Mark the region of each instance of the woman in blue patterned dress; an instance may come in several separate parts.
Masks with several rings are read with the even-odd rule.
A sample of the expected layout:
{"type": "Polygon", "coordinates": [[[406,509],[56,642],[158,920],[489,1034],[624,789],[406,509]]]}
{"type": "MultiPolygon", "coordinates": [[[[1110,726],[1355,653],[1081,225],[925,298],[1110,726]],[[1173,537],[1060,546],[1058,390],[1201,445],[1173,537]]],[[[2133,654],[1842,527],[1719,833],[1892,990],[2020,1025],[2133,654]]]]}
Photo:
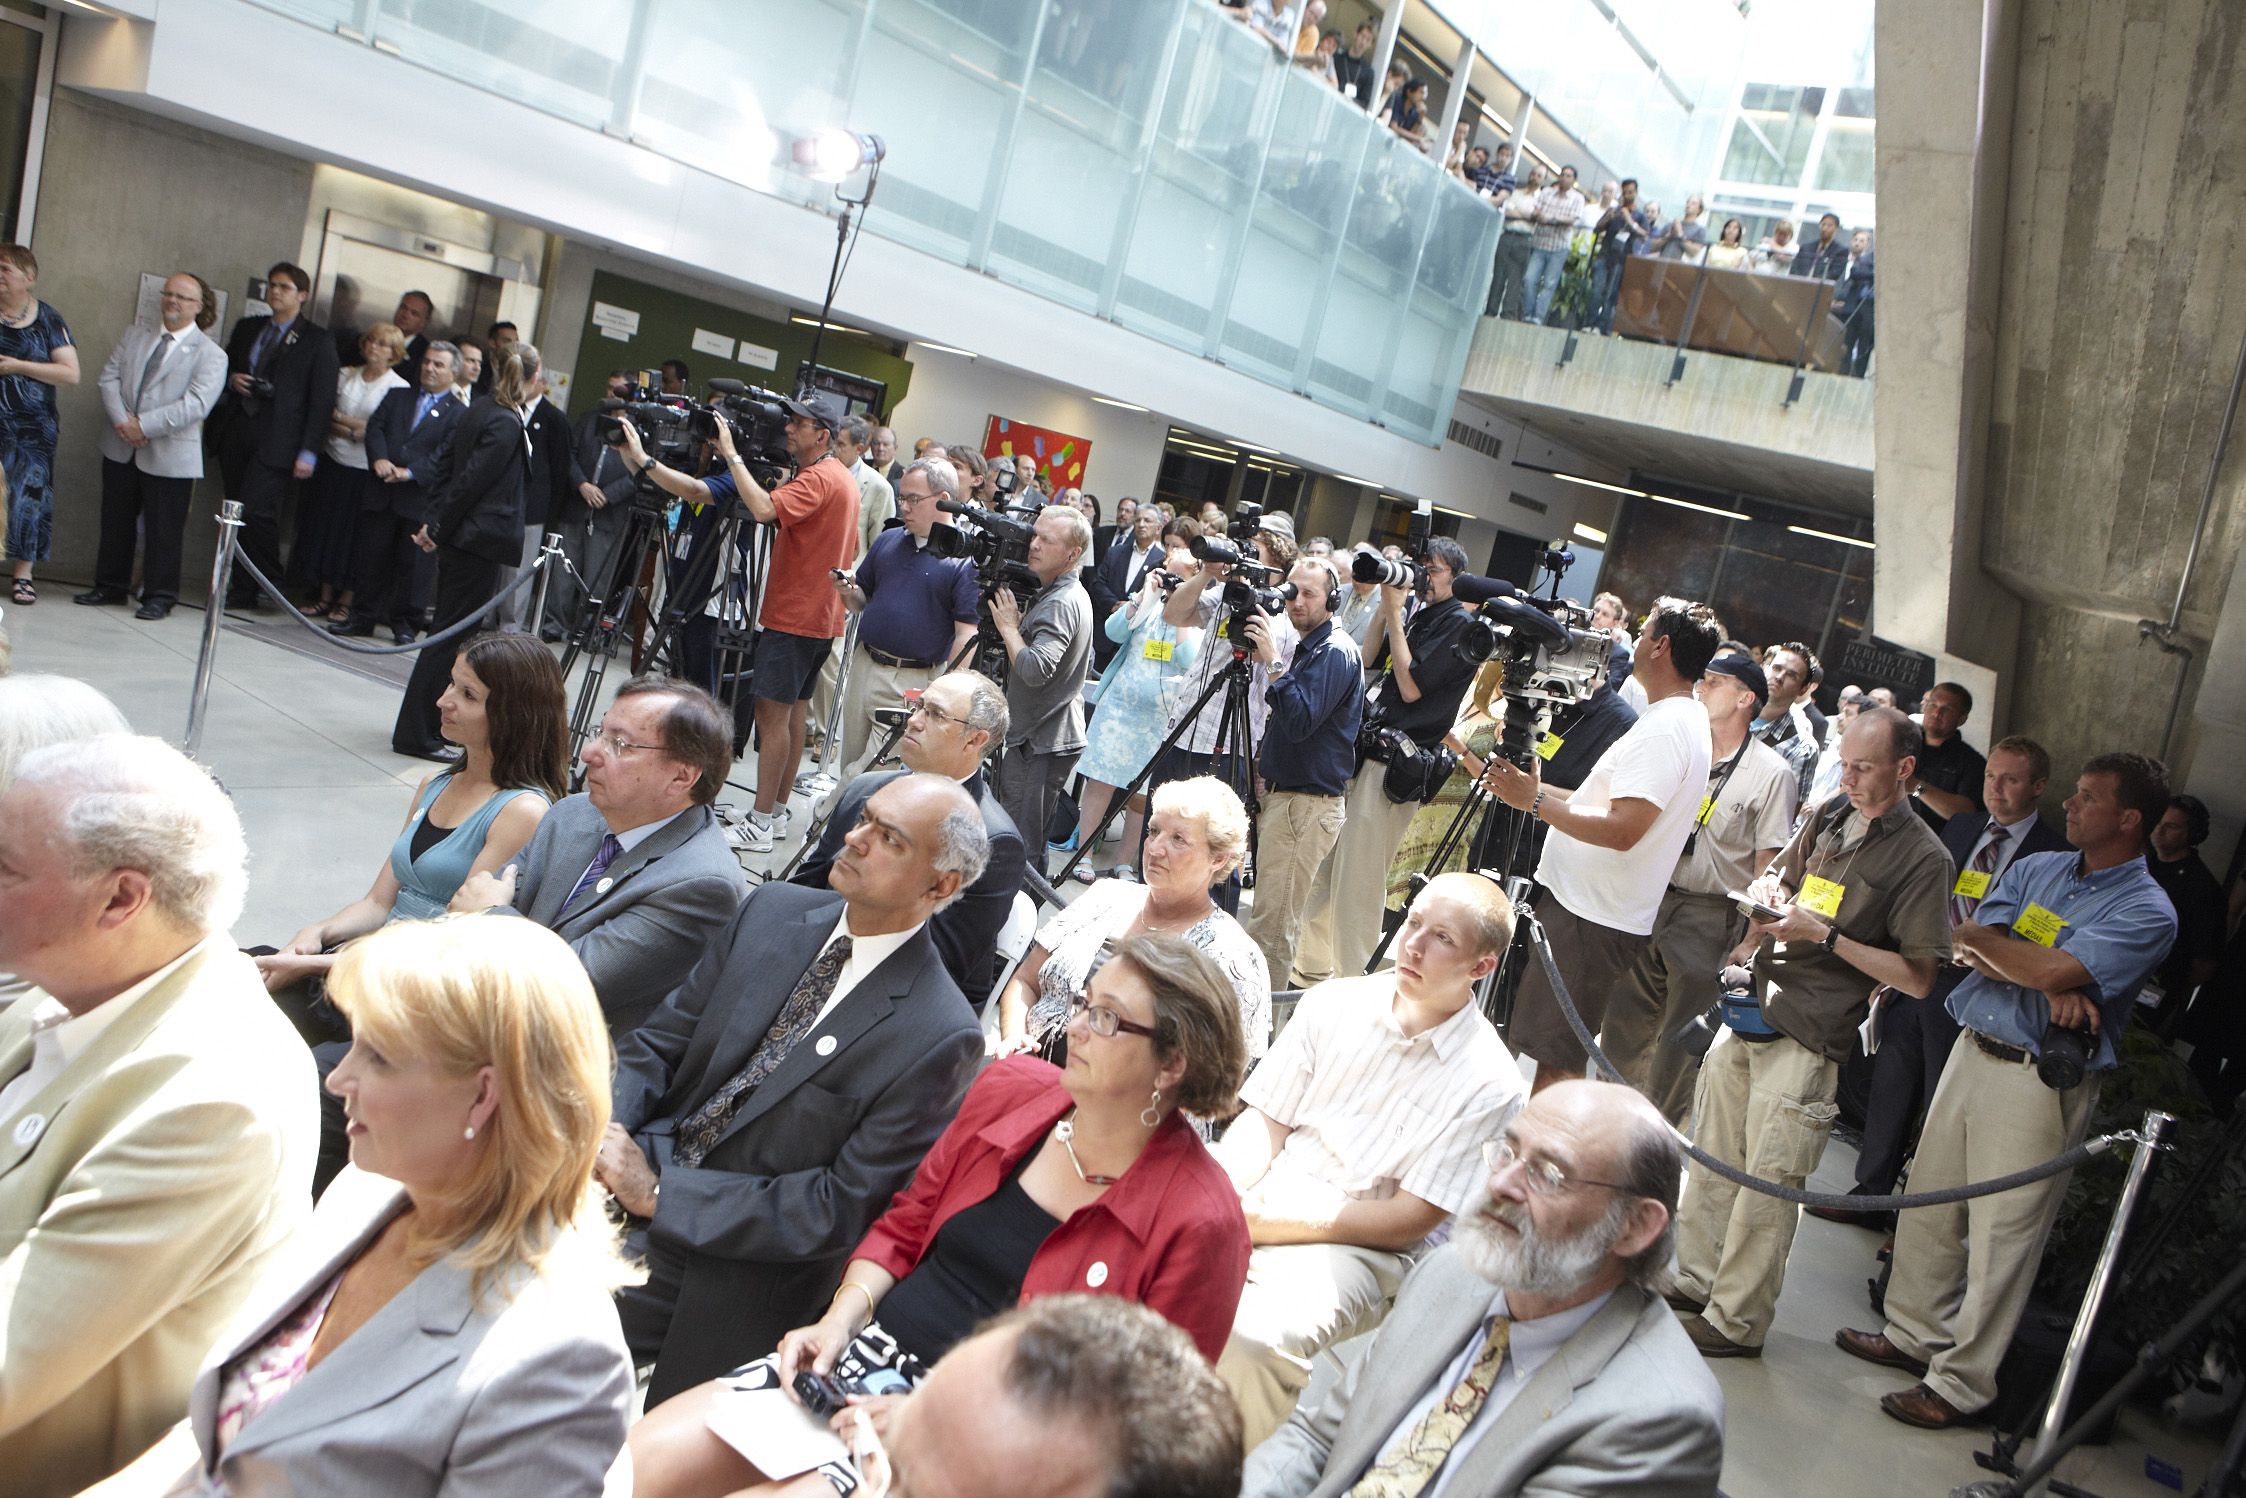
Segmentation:
{"type": "MultiPolygon", "coordinates": [[[[1131,782],[1143,770],[1162,741],[1178,682],[1195,657],[1201,634],[1200,628],[1172,626],[1163,620],[1162,576],[1179,576],[1193,564],[1181,545],[1171,551],[1162,568],[1147,567],[1138,596],[1109,615],[1105,630],[1121,646],[1102,677],[1085,749],[1077,767],[1083,778],[1077,841],[1090,836],[1105,816],[1116,789],[1131,782]]],[[[1127,811],[1121,848],[1137,846],[1141,810],[1127,811]]],[[[1077,877],[1088,884],[1095,876],[1088,859],[1078,864],[1077,877]]],[[[1133,871],[1119,865],[1114,876],[1129,879],[1133,871]]]]}
{"type": "Polygon", "coordinates": [[[0,465],[5,467],[8,495],[5,553],[13,563],[12,601],[22,606],[36,603],[32,566],[49,558],[52,524],[52,467],[58,432],[55,386],[75,386],[82,376],[71,334],[58,312],[35,298],[38,263],[27,247],[11,244],[0,247],[0,465]]]}

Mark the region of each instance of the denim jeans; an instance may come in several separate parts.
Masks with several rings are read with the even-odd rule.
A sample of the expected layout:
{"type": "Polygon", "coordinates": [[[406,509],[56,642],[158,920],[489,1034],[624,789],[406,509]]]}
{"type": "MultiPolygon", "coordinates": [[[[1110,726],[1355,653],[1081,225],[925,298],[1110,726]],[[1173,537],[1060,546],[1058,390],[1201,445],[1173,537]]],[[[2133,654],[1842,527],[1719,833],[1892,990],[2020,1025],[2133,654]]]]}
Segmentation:
{"type": "Polygon", "coordinates": [[[1561,282],[1569,252],[1565,244],[1555,248],[1534,248],[1529,259],[1526,290],[1527,320],[1539,324],[1545,322],[1552,302],[1561,282]]]}
{"type": "Polygon", "coordinates": [[[1618,301],[1619,285],[1625,263],[1624,258],[1610,258],[1602,256],[1595,260],[1593,266],[1593,309],[1592,324],[1599,332],[1611,334],[1618,301]]]}

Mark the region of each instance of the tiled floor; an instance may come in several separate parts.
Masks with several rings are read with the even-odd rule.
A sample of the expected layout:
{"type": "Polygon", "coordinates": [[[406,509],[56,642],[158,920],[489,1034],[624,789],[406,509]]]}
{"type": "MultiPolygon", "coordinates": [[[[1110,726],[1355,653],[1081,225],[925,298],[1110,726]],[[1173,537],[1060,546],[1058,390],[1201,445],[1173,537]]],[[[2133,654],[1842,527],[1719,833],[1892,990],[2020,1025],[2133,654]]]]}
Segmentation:
{"type": "MultiPolygon", "coordinates": [[[[399,693],[364,678],[236,634],[222,633],[203,756],[238,798],[252,849],[252,881],[238,940],[277,943],[364,892],[405,816],[411,788],[430,768],[387,749],[399,693]]],[[[1900,1426],[1878,1411],[1876,1397],[1908,1381],[1849,1359],[1830,1344],[1836,1327],[1873,1325],[1864,1298],[1878,1240],[1872,1233],[1807,1219],[1802,1224],[1766,1356],[1714,1364],[1727,1398],[1727,1460],[1722,1485],[1731,1498],[1796,1498],[1806,1493],[1848,1498],[1906,1494],[1934,1498],[1987,1476],[1971,1460],[1987,1432],[1924,1433],[1900,1426]]],[[[63,587],[53,587],[37,607],[8,609],[18,671],[55,671],[83,677],[110,694],[139,730],[177,741],[182,731],[203,616],[185,608],[161,623],[137,623],[126,610],[74,608],[63,587]]],[[[2219,1434],[2170,1432],[2154,1417],[2131,1411],[2112,1447],[2078,1453],[2059,1475],[2106,1498],[2155,1498],[2172,1491],[2143,1475],[2148,1453],[2183,1470],[2186,1493],[2194,1491],[2214,1454],[2219,1434]]],[[[1854,1152],[1837,1144],[1829,1149],[1815,1184],[1841,1191],[1851,1180],[1854,1152]]],[[[792,849],[784,846],[750,865],[777,869],[792,849]]],[[[810,809],[795,802],[799,828],[810,809]]]]}

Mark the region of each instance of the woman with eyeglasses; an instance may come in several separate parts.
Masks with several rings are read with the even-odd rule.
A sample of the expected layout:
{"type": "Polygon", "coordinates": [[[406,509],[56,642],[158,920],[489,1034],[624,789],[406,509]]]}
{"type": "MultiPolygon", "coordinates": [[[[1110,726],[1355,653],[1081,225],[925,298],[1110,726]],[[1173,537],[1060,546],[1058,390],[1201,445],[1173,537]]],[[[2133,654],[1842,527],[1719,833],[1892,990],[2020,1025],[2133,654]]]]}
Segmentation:
{"type": "Polygon", "coordinates": [[[1249,822],[1237,794],[1217,777],[1201,776],[1164,783],[1155,793],[1142,856],[1143,884],[1116,877],[1098,880],[1046,923],[1001,995],[999,1055],[1041,1051],[1056,1062],[1064,1060],[1071,1006],[1106,959],[1110,942],[1149,933],[1175,933],[1208,954],[1229,977],[1237,997],[1241,1029],[1250,1063],[1261,1058],[1270,1040],[1270,982],[1266,959],[1235,918],[1216,905],[1211,893],[1242,862],[1249,822]]]}
{"type": "MultiPolygon", "coordinates": [[[[1246,1058],[1228,978],[1206,955],[1174,934],[1125,937],[1070,1008],[1067,1067],[1024,1056],[1000,1061],[981,1074],[905,1189],[860,1245],[822,1318],[783,1337],[775,1354],[670,1400],[650,1413],[630,1435],[635,1498],[714,1498],[764,1480],[764,1474],[711,1427],[733,1423],[728,1405],[747,1393],[779,1387],[800,1403],[800,1375],[831,1380],[882,1429],[895,1405],[950,1348],[990,1315],[1044,1295],[1084,1291],[1142,1303],[1185,1330],[1213,1363],[1230,1333],[1252,1248],[1236,1190],[1181,1113],[1221,1117],[1234,1113],[1246,1058]]],[[[843,1494],[854,1490],[857,1477],[846,1461],[817,1469],[843,1494]]],[[[847,1442],[853,1412],[841,1408],[831,1418],[847,1442]]]]}

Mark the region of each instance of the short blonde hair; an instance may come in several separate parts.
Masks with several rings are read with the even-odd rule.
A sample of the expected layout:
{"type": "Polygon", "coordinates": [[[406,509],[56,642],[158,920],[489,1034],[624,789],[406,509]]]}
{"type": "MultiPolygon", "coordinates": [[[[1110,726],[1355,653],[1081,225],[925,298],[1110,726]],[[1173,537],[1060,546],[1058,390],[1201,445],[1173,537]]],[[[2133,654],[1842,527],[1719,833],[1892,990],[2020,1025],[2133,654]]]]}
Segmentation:
{"type": "Polygon", "coordinates": [[[1080,560],[1092,548],[1093,532],[1090,522],[1081,510],[1072,505],[1055,503],[1043,507],[1038,515],[1040,520],[1055,516],[1063,517],[1066,523],[1064,527],[1067,542],[1075,548],[1080,560]]]}
{"type": "Polygon", "coordinates": [[[1223,878],[1238,868],[1244,856],[1250,822],[1236,791],[1215,776],[1204,776],[1166,782],[1155,793],[1150,807],[1153,813],[1169,812],[1198,821],[1211,853],[1227,861],[1216,877],[1223,878]]]}
{"type": "Polygon", "coordinates": [[[473,1270],[476,1293],[523,1270],[539,1274],[564,1265],[592,1272],[610,1286],[631,1281],[591,1172],[609,1119],[613,1052],[603,1014],[583,965],[560,936],[534,922],[509,916],[480,914],[392,924],[344,947],[327,979],[326,991],[351,1022],[354,1034],[379,1050],[421,1058],[454,1077],[494,1068],[498,1106],[480,1136],[485,1142],[456,1195],[457,1216],[450,1232],[416,1245],[424,1263],[451,1256],[473,1270]]]}
{"type": "Polygon", "coordinates": [[[402,363],[407,355],[408,343],[402,332],[394,323],[384,321],[373,324],[361,334],[360,341],[362,350],[369,344],[382,346],[390,351],[392,368],[402,363]]]}

